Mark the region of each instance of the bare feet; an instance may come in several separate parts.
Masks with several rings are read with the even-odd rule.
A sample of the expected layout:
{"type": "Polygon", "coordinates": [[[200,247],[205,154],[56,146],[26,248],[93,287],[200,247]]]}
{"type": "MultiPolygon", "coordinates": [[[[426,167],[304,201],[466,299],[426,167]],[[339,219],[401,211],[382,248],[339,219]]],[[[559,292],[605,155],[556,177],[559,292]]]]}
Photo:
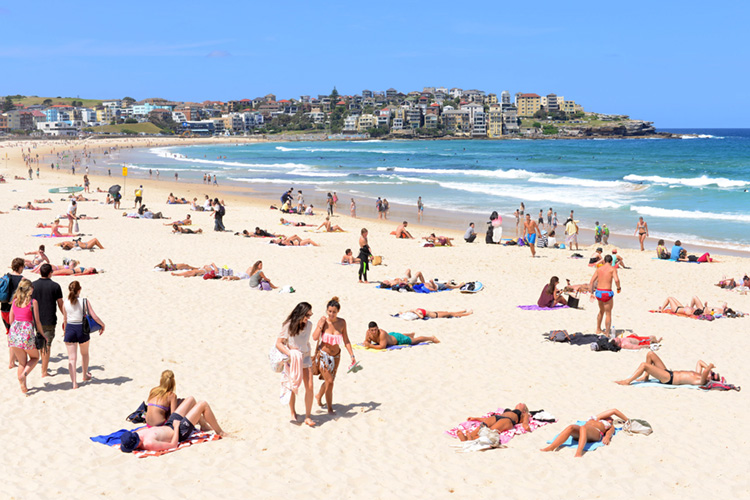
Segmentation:
{"type": "Polygon", "coordinates": [[[311,427],[313,427],[317,424],[309,417],[307,417],[304,422],[307,425],[311,427]]]}
{"type": "Polygon", "coordinates": [[[440,343],[439,339],[436,339],[438,338],[434,336],[432,337],[431,338],[432,343],[440,343]]]}
{"type": "Polygon", "coordinates": [[[614,382],[620,385],[630,385],[630,382],[626,380],[619,380],[614,382]]]}
{"type": "Polygon", "coordinates": [[[29,391],[28,390],[26,383],[26,375],[22,375],[18,377],[21,388],[22,393],[25,394],[29,391]]]}
{"type": "Polygon", "coordinates": [[[316,401],[318,405],[318,406],[323,407],[325,406],[323,402],[322,401],[322,396],[318,397],[316,395],[316,401]]]}
{"type": "Polygon", "coordinates": [[[331,408],[329,409],[328,410],[328,414],[334,415],[337,413],[331,408]]]}
{"type": "Polygon", "coordinates": [[[551,445],[544,448],[540,449],[540,451],[545,452],[554,451],[554,449],[551,445]]]}
{"type": "Polygon", "coordinates": [[[83,377],[83,381],[89,381],[93,378],[91,374],[89,373],[85,373],[83,377]]]}

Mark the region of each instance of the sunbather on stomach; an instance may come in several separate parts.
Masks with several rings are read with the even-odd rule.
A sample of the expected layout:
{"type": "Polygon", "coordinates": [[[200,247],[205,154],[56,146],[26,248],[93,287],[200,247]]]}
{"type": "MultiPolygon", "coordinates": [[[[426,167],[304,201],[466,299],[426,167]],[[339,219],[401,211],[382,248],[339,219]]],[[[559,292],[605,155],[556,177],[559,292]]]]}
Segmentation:
{"type": "Polygon", "coordinates": [[[502,432],[512,429],[516,425],[521,424],[527,432],[531,431],[529,424],[530,418],[528,407],[524,403],[520,403],[513,409],[507,409],[501,413],[495,413],[490,416],[485,418],[477,417],[468,417],[467,420],[480,422],[480,426],[469,432],[457,432],[457,436],[460,441],[467,441],[477,439],[482,428],[485,427],[502,432]]]}

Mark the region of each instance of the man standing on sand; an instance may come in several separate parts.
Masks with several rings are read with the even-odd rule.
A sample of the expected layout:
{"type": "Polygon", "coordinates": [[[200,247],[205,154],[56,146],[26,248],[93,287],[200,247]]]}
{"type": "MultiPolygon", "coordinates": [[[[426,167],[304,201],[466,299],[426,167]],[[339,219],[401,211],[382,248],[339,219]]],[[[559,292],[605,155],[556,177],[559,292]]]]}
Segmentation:
{"type": "Polygon", "coordinates": [[[63,296],[61,286],[49,278],[52,272],[52,266],[48,263],[43,263],[40,268],[40,272],[41,278],[33,282],[33,290],[32,299],[36,300],[38,305],[40,323],[44,332],[43,338],[44,340],[43,345],[40,349],[42,378],[48,376],[48,367],[50,359],[51,348],[51,344],[55,336],[57,322],[56,307],[63,314],[63,296]]]}
{"type": "Polygon", "coordinates": [[[569,250],[573,251],[573,243],[575,243],[575,248],[576,252],[579,249],[578,244],[578,231],[579,229],[576,222],[571,217],[566,222],[565,226],[566,240],[566,244],[569,250]]]}
{"type": "Polygon", "coordinates": [[[142,205],[142,201],[143,187],[141,184],[140,187],[135,190],[135,199],[134,208],[136,208],[141,205],[142,205]]]}
{"type": "Polygon", "coordinates": [[[550,207],[547,213],[547,224],[551,229],[552,225],[553,211],[552,207],[550,207]]]}
{"type": "Polygon", "coordinates": [[[419,196],[418,199],[417,203],[418,213],[418,222],[421,222],[424,208],[421,196],[419,196]]]}
{"type": "Polygon", "coordinates": [[[594,290],[594,295],[598,301],[599,311],[597,317],[596,334],[602,334],[609,335],[611,327],[612,321],[613,298],[615,294],[612,290],[612,283],[613,279],[617,288],[617,293],[620,293],[621,289],[619,277],[616,269],[612,264],[613,259],[611,255],[606,255],[604,259],[604,264],[597,268],[592,277],[589,284],[589,289],[594,290]],[[601,329],[602,320],[606,313],[605,330],[601,329]]]}
{"type": "Polygon", "coordinates": [[[516,237],[520,236],[519,235],[520,219],[520,213],[518,209],[517,208],[515,212],[516,226],[516,237]]]}
{"type": "Polygon", "coordinates": [[[536,222],[532,220],[530,214],[526,213],[526,220],[524,224],[525,236],[526,241],[531,251],[532,257],[535,257],[536,236],[541,233],[538,226],[536,222]]]}

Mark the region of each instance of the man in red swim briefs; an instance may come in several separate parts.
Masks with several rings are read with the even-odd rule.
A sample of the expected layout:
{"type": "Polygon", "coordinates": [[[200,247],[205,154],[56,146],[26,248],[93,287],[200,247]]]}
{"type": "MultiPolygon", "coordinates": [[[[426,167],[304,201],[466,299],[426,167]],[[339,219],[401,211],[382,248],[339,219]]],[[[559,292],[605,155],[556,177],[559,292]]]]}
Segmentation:
{"type": "Polygon", "coordinates": [[[589,284],[590,289],[595,291],[595,296],[598,300],[599,310],[597,317],[596,333],[609,335],[611,327],[611,317],[612,313],[614,292],[612,290],[612,282],[614,279],[618,294],[621,290],[620,282],[616,267],[611,265],[613,260],[611,254],[604,257],[604,264],[597,268],[592,277],[589,284]],[[602,317],[606,314],[605,327],[604,332],[601,328],[602,317]]]}

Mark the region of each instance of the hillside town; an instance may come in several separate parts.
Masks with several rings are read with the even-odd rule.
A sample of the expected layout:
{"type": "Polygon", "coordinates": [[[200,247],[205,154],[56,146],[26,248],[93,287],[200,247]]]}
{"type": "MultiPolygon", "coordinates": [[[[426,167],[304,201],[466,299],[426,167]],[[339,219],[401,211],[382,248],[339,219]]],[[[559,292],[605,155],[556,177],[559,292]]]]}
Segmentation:
{"type": "MultiPolygon", "coordinates": [[[[330,94],[278,100],[276,95],[229,101],[175,102],[160,98],[151,98],[138,101],[130,97],[100,101],[75,98],[37,98],[18,95],[1,98],[0,134],[13,134],[55,136],[157,134],[192,136],[270,134],[294,131],[319,134],[333,138],[428,137],[499,138],[507,136],[524,136],[589,135],[581,125],[603,124],[629,121],[628,117],[587,113],[576,101],[551,93],[543,96],[535,93],[488,93],[482,90],[438,87],[425,87],[422,91],[400,92],[393,88],[383,91],[364,90],[357,95],[340,95],[335,88],[330,94]]],[[[634,132],[611,135],[641,135],[654,132],[647,121],[634,132]]]]}

